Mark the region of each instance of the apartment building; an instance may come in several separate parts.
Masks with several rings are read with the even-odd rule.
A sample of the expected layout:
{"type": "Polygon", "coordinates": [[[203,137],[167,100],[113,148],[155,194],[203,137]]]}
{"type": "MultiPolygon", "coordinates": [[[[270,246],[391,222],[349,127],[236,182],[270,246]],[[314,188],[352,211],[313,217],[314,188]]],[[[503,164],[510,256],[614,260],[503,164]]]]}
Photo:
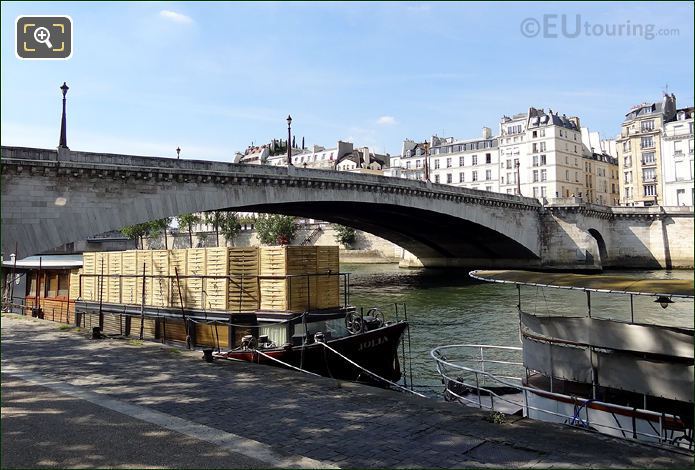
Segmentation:
{"type": "Polygon", "coordinates": [[[484,126],[481,138],[462,140],[457,140],[452,137],[444,138],[433,136],[429,150],[430,160],[430,180],[436,183],[440,183],[480,190],[499,192],[499,155],[497,145],[497,138],[493,137],[490,129],[484,126]]]}
{"type": "Polygon", "coordinates": [[[532,107],[527,112],[510,116],[503,116],[500,123],[499,147],[500,159],[500,191],[510,194],[518,194],[537,198],[541,200],[566,197],[585,197],[587,193],[587,184],[587,173],[586,158],[591,157],[593,169],[593,153],[590,157],[585,150],[582,140],[579,117],[566,117],[550,110],[537,109],[532,107]]]}
{"type": "Polygon", "coordinates": [[[665,124],[661,143],[663,194],[663,204],[667,206],[692,206],[695,198],[694,179],[694,158],[693,143],[694,139],[693,128],[693,107],[677,110],[675,119],[665,124]]]}
{"type": "Polygon", "coordinates": [[[661,152],[664,129],[665,124],[673,120],[676,116],[676,96],[664,94],[662,102],[644,103],[634,107],[627,113],[621,127],[621,133],[617,139],[618,159],[621,182],[621,205],[638,206],[649,206],[664,203],[663,169],[661,152]]]}

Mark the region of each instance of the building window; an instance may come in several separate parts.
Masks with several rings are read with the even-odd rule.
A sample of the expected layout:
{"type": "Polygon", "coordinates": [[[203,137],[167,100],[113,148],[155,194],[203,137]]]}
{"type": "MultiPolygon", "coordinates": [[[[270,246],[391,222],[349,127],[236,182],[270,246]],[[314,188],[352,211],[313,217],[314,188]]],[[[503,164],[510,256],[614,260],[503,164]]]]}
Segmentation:
{"type": "Polygon", "coordinates": [[[486,186],[485,189],[485,191],[492,192],[493,189],[492,186],[486,186]]]}
{"type": "Polygon", "coordinates": [[[540,164],[541,166],[546,165],[546,156],[545,154],[541,154],[540,157],[540,164]]]}
{"type": "Polygon", "coordinates": [[[567,181],[571,181],[570,180],[569,170],[566,170],[566,175],[564,176],[566,176],[565,180],[567,181]]]}
{"type": "Polygon", "coordinates": [[[435,183],[439,183],[440,181],[440,177],[437,173],[437,175],[435,175],[435,183]]]}
{"type": "Polygon", "coordinates": [[[653,136],[648,136],[646,137],[642,137],[641,140],[641,148],[653,148],[654,146],[653,136]]]}
{"type": "Polygon", "coordinates": [[[485,179],[488,181],[492,179],[492,171],[490,170],[486,170],[486,175],[485,179]]]}
{"type": "Polygon", "coordinates": [[[538,133],[537,131],[533,131],[532,134],[532,138],[536,138],[538,137],[538,133]]]}
{"type": "Polygon", "coordinates": [[[506,162],[506,169],[510,169],[512,168],[512,164],[510,159],[507,159],[506,162]]]}
{"type": "Polygon", "coordinates": [[[416,160],[415,162],[415,166],[416,168],[420,168],[421,166],[421,160],[416,160]]]}
{"type": "Polygon", "coordinates": [[[447,168],[451,168],[452,166],[452,159],[450,158],[446,158],[446,166],[447,168]]]}
{"type": "Polygon", "coordinates": [[[541,142],[539,146],[539,151],[542,152],[546,151],[546,142],[541,142]]]}
{"type": "Polygon", "coordinates": [[[406,169],[410,169],[411,167],[411,163],[412,162],[408,161],[406,163],[406,169]]]}
{"type": "Polygon", "coordinates": [[[654,130],[654,121],[652,120],[641,121],[641,130],[642,132],[646,132],[654,130]]]}
{"type": "Polygon", "coordinates": [[[533,161],[532,166],[534,166],[534,167],[538,166],[539,159],[537,155],[534,155],[533,157],[533,161]]]}
{"type": "Polygon", "coordinates": [[[451,184],[453,180],[452,178],[452,174],[450,173],[449,172],[446,176],[446,180],[447,184],[451,184]]]}
{"type": "Polygon", "coordinates": [[[654,168],[645,168],[647,169],[643,169],[643,181],[646,182],[651,182],[656,181],[656,169],[654,168]]]}
{"type": "Polygon", "coordinates": [[[464,172],[460,172],[459,175],[459,182],[462,183],[466,180],[465,179],[464,172]]]}
{"type": "Polygon", "coordinates": [[[434,162],[434,167],[435,169],[439,169],[440,167],[440,161],[439,159],[435,159],[434,162]]]}
{"type": "Polygon", "coordinates": [[[477,155],[472,155],[472,165],[477,165],[477,155]]]}
{"type": "Polygon", "coordinates": [[[628,167],[632,166],[631,157],[632,156],[628,156],[630,155],[624,157],[624,166],[626,167],[628,167]]]}
{"type": "Polygon", "coordinates": [[[541,197],[546,197],[546,188],[545,186],[541,186],[540,188],[541,192],[541,197]]]}
{"type": "Polygon", "coordinates": [[[630,152],[631,150],[631,144],[630,140],[626,140],[628,141],[623,142],[623,152],[630,152]]]}
{"type": "Polygon", "coordinates": [[[491,164],[492,162],[492,157],[490,153],[486,153],[486,164],[491,164]]]}
{"type": "Polygon", "coordinates": [[[532,182],[534,182],[534,183],[539,181],[539,174],[538,170],[533,170],[533,173],[532,182]]]}
{"type": "Polygon", "coordinates": [[[547,170],[543,169],[540,172],[540,181],[546,181],[547,179],[547,170]]]}
{"type": "Polygon", "coordinates": [[[463,166],[465,165],[465,161],[464,156],[460,156],[459,159],[459,166],[463,166]]]}
{"type": "Polygon", "coordinates": [[[534,186],[533,189],[533,196],[534,198],[538,198],[539,192],[539,188],[534,186]]]}
{"type": "Polygon", "coordinates": [[[477,171],[473,171],[472,174],[472,181],[477,181],[478,179],[477,175],[477,171]]]}
{"type": "Polygon", "coordinates": [[[624,175],[624,182],[627,184],[631,184],[632,182],[632,172],[625,172],[624,175]]]}
{"type": "Polygon", "coordinates": [[[643,153],[642,154],[642,164],[647,165],[651,164],[655,164],[655,152],[645,152],[643,153]]]}
{"type": "Polygon", "coordinates": [[[656,185],[644,185],[644,196],[655,196],[656,194],[656,185]]]}

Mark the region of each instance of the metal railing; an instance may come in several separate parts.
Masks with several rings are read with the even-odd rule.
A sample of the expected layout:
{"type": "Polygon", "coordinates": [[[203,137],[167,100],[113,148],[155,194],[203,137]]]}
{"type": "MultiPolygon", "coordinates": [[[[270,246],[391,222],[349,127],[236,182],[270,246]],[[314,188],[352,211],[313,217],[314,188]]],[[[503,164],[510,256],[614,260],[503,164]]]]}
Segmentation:
{"type": "MultiPolygon", "coordinates": [[[[667,434],[666,421],[679,421],[678,416],[636,408],[537,389],[523,385],[522,378],[509,375],[497,375],[485,364],[492,364],[518,367],[519,371],[528,377],[528,371],[521,362],[515,361],[491,359],[493,353],[488,353],[486,358],[485,351],[515,351],[520,354],[523,348],[501,346],[470,344],[459,344],[436,347],[429,353],[436,363],[437,370],[444,380],[445,386],[445,393],[459,402],[495,411],[495,400],[498,404],[505,403],[520,408],[526,417],[533,411],[561,419],[567,424],[584,428],[590,430],[593,425],[596,431],[601,432],[598,428],[613,431],[612,435],[621,435],[625,438],[637,439],[638,436],[678,447],[678,438],[669,440],[667,434]],[[610,409],[632,415],[639,415],[641,419],[647,420],[655,432],[651,433],[638,430],[634,418],[631,429],[622,427],[617,420],[618,426],[591,422],[589,412],[593,407],[610,409]],[[565,414],[531,405],[528,399],[536,397],[559,401],[574,405],[575,410],[572,415],[565,414]],[[478,368],[461,365],[448,360],[444,353],[461,349],[474,350],[480,353],[477,358],[467,358],[478,364],[478,368]],[[497,393],[495,387],[503,387],[507,390],[514,389],[519,398],[504,397],[510,393],[497,393]],[[451,384],[455,384],[466,391],[472,390],[476,392],[474,398],[467,397],[458,390],[452,390],[451,384]],[[483,393],[490,397],[489,404],[483,401],[483,393]],[[472,381],[468,381],[462,375],[472,376],[472,381]],[[651,423],[659,423],[655,429],[651,423]],[[457,376],[452,378],[453,370],[457,376]],[[583,409],[584,417],[580,416],[583,409]]],[[[692,449],[692,435],[687,449],[692,449]]]]}

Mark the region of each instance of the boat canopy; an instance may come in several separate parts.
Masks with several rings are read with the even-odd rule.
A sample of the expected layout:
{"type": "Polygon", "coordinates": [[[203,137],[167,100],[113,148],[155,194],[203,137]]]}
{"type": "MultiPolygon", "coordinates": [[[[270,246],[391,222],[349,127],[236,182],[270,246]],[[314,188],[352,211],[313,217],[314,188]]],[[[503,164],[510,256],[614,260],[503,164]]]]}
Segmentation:
{"type": "Polygon", "coordinates": [[[469,273],[470,276],[476,279],[492,282],[534,286],[608,293],[616,293],[640,295],[694,298],[694,280],[633,278],[624,276],[604,275],[590,275],[567,273],[550,273],[514,270],[477,270],[469,273]]]}

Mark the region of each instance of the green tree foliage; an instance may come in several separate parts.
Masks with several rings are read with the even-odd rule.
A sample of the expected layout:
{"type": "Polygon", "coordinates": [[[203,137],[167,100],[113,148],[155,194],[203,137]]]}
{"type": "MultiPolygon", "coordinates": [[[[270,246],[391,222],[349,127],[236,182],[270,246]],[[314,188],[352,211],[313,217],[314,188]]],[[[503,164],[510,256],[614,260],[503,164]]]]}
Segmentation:
{"type": "Polygon", "coordinates": [[[164,247],[167,248],[168,246],[168,236],[167,232],[173,218],[169,217],[168,218],[158,219],[147,223],[148,227],[147,235],[152,238],[152,237],[156,237],[163,233],[164,236],[164,247]]]}
{"type": "Polygon", "coordinates": [[[120,231],[124,236],[132,240],[136,240],[136,247],[142,249],[143,243],[142,239],[145,235],[149,233],[150,229],[150,222],[146,223],[138,224],[135,225],[123,227],[120,231]]]}
{"type": "Polygon", "coordinates": [[[205,213],[205,223],[211,225],[215,232],[216,246],[219,246],[219,237],[221,233],[224,236],[225,240],[229,242],[234,240],[241,228],[239,223],[238,216],[235,212],[227,211],[212,211],[205,213]]]}
{"type": "Polygon", "coordinates": [[[189,236],[189,244],[190,248],[193,248],[193,240],[192,236],[193,232],[193,225],[197,224],[201,222],[201,217],[197,214],[189,213],[185,213],[176,217],[178,224],[180,229],[187,229],[189,236]]]}
{"type": "Polygon", "coordinates": [[[263,244],[270,245],[278,244],[283,245],[289,244],[295,236],[297,229],[295,218],[290,216],[269,214],[261,215],[256,219],[255,226],[259,239],[263,244]]]}
{"type": "Polygon", "coordinates": [[[356,232],[354,228],[349,227],[335,224],[335,228],[336,232],[335,238],[337,242],[343,245],[347,246],[351,246],[355,242],[356,238],[356,232]]]}

